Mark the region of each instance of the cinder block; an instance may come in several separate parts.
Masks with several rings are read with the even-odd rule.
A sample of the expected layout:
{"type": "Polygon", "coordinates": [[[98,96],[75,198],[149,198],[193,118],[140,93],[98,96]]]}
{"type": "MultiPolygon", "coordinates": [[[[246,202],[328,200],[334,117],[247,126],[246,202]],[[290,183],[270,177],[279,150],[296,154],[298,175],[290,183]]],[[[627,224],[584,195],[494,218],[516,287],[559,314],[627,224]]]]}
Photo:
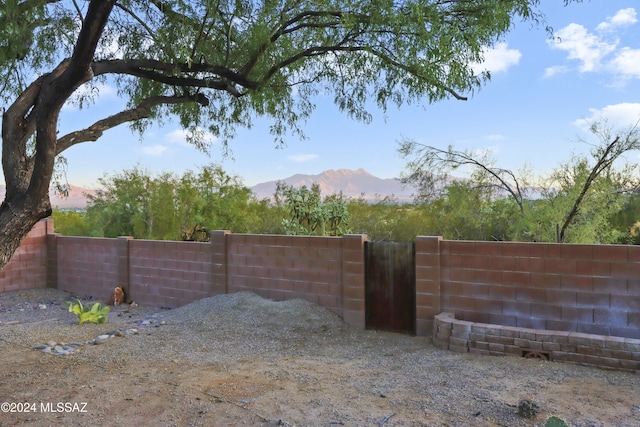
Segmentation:
{"type": "Polygon", "coordinates": [[[469,341],[466,339],[456,338],[452,336],[449,340],[450,347],[451,346],[463,347],[468,347],[469,345],[469,341]]]}
{"type": "Polygon", "coordinates": [[[570,332],[558,331],[545,331],[543,332],[536,333],[536,341],[541,341],[557,343],[569,343],[569,336],[570,332]]]}
{"type": "Polygon", "coordinates": [[[469,340],[472,341],[486,341],[485,336],[487,336],[483,333],[479,333],[471,332],[473,333],[469,334],[469,340]]]}
{"type": "Polygon", "coordinates": [[[551,342],[543,342],[542,345],[543,350],[548,351],[557,351],[561,349],[561,347],[559,343],[551,342]]]}
{"type": "Polygon", "coordinates": [[[471,332],[467,330],[463,329],[459,329],[455,327],[455,323],[451,331],[451,336],[455,338],[463,339],[467,340],[470,338],[471,332]]]}
{"type": "Polygon", "coordinates": [[[517,320],[517,326],[523,328],[539,330],[544,330],[545,326],[545,320],[543,319],[524,318],[518,317],[517,320]]]}
{"type": "Polygon", "coordinates": [[[586,338],[585,343],[587,345],[591,347],[598,348],[605,348],[606,346],[605,344],[606,338],[605,336],[597,335],[590,335],[592,336],[586,338]]]}
{"type": "Polygon", "coordinates": [[[560,351],[570,353],[577,353],[577,346],[574,344],[560,344],[560,351]]]}
{"type": "Polygon", "coordinates": [[[594,355],[590,355],[586,354],[588,355],[584,355],[585,363],[591,365],[596,366],[600,366],[601,364],[602,358],[594,355]]]}
{"type": "Polygon", "coordinates": [[[465,353],[469,352],[469,348],[466,346],[461,346],[449,345],[449,350],[460,353],[465,353]]]}
{"type": "Polygon", "coordinates": [[[613,350],[611,350],[607,348],[596,348],[596,356],[605,357],[612,357],[613,355],[613,350]]]}
{"type": "Polygon", "coordinates": [[[514,338],[519,337],[520,337],[520,329],[522,328],[512,327],[505,327],[500,330],[500,335],[504,337],[514,338]]]}
{"type": "Polygon", "coordinates": [[[514,338],[502,336],[500,335],[487,335],[489,334],[485,335],[485,340],[488,342],[493,343],[497,343],[505,345],[514,345],[514,338]]]}
{"type": "Polygon", "coordinates": [[[613,357],[622,360],[633,360],[633,353],[628,351],[622,350],[611,350],[611,357],[613,357]]]}
{"type": "Polygon", "coordinates": [[[507,355],[512,356],[516,356],[520,357],[521,355],[521,350],[518,346],[510,345],[505,345],[504,348],[504,353],[507,355]]]}
{"type": "Polygon", "coordinates": [[[571,332],[568,338],[568,342],[571,344],[580,345],[584,345],[583,346],[587,344],[587,340],[591,338],[592,337],[588,334],[579,332],[571,332]]]}
{"type": "Polygon", "coordinates": [[[640,340],[636,339],[628,338],[625,339],[624,349],[628,351],[640,353],[640,340]]]}
{"type": "Polygon", "coordinates": [[[606,337],[605,342],[605,347],[609,349],[622,350],[626,349],[625,348],[625,338],[619,337],[613,337],[609,336],[611,337],[606,337]]]}
{"type": "Polygon", "coordinates": [[[520,338],[530,340],[534,340],[536,339],[536,335],[538,331],[534,329],[524,328],[518,328],[520,338]]]}
{"type": "Polygon", "coordinates": [[[489,343],[489,351],[493,353],[504,353],[505,347],[505,345],[504,344],[494,343],[489,343]]]}
{"type": "Polygon", "coordinates": [[[498,336],[501,334],[501,330],[504,328],[500,325],[488,325],[486,329],[486,335],[491,335],[498,336]]]}
{"type": "Polygon", "coordinates": [[[619,361],[622,368],[627,370],[636,371],[640,370],[640,360],[627,360],[623,359],[619,361]]]}
{"type": "Polygon", "coordinates": [[[548,330],[560,331],[571,332],[577,331],[577,325],[574,321],[556,320],[545,320],[545,329],[548,330]]]}
{"type": "Polygon", "coordinates": [[[472,329],[473,322],[458,320],[457,320],[452,323],[452,328],[455,332],[455,330],[470,333],[472,329]]]}
{"type": "Polygon", "coordinates": [[[591,355],[595,355],[596,353],[596,348],[595,348],[591,346],[580,345],[576,345],[576,350],[578,354],[591,355]]]}
{"type": "Polygon", "coordinates": [[[470,350],[471,348],[487,350],[488,352],[489,348],[489,343],[484,341],[471,341],[470,340],[469,345],[470,350]]]}
{"type": "Polygon", "coordinates": [[[447,338],[451,336],[452,332],[451,326],[450,324],[442,323],[435,323],[434,326],[434,333],[439,335],[446,336],[447,338]]]}
{"type": "Polygon", "coordinates": [[[486,333],[487,329],[491,327],[491,325],[483,323],[475,323],[472,325],[472,329],[471,329],[473,333],[484,334],[486,333]]]}
{"type": "Polygon", "coordinates": [[[540,351],[544,350],[543,349],[543,344],[542,342],[534,341],[530,341],[528,349],[540,351]]]}
{"type": "Polygon", "coordinates": [[[551,354],[552,359],[555,360],[580,364],[586,363],[585,355],[573,353],[568,353],[556,351],[551,354]]]}
{"type": "Polygon", "coordinates": [[[617,369],[621,367],[621,362],[619,359],[608,357],[602,357],[599,363],[599,367],[606,368],[612,368],[617,369]]]}

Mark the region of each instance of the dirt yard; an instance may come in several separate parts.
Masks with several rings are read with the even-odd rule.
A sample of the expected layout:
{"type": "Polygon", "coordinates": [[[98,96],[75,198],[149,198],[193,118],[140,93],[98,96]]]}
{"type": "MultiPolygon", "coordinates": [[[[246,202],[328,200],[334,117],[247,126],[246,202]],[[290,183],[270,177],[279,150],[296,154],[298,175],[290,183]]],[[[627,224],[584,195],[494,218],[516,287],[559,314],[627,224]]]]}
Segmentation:
{"type": "Polygon", "coordinates": [[[0,399],[3,403],[0,426],[270,426],[543,426],[548,416],[556,414],[573,426],[640,426],[640,375],[516,357],[495,357],[453,353],[435,348],[427,338],[353,329],[325,309],[303,301],[273,302],[249,293],[225,295],[201,300],[177,309],[165,310],[148,307],[117,307],[104,325],[76,325],[64,302],[72,297],[61,291],[47,289],[0,294],[0,352],[4,368],[0,374],[0,399]],[[31,347],[53,341],[60,344],[79,343],[71,355],[47,354],[31,347]],[[518,402],[527,398],[539,405],[539,414],[531,420],[518,415],[518,402]],[[126,330],[130,333],[101,340],[101,344],[86,344],[102,334],[113,335],[126,330]]]}

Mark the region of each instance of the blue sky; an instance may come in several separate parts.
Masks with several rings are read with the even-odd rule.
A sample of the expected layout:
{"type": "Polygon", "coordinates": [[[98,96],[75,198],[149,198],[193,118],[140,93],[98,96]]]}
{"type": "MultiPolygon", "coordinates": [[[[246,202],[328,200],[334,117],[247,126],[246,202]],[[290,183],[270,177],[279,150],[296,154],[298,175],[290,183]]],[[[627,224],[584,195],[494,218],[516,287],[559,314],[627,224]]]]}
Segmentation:
{"type": "MultiPolygon", "coordinates": [[[[516,170],[528,164],[536,175],[544,175],[575,153],[588,152],[588,146],[577,142],[579,136],[585,137],[585,122],[606,116],[612,125],[630,126],[640,119],[640,6],[636,0],[593,0],[564,7],[561,0],[543,0],[540,7],[562,42],[550,40],[543,26],[537,27],[528,22],[518,24],[502,42],[487,52],[484,66],[492,71],[493,79],[468,101],[449,100],[435,104],[415,105],[391,108],[385,113],[373,108],[373,121],[369,124],[357,123],[339,112],[329,98],[316,98],[317,108],[304,127],[308,139],[289,138],[286,148],[276,149],[266,123],[259,120],[251,131],[240,130],[230,145],[234,159],[224,159],[215,144],[209,157],[187,145],[179,126],[171,123],[152,128],[141,140],[124,126],[107,132],[98,142],[81,144],[67,151],[69,183],[94,188],[98,178],[137,165],[151,172],[170,171],[178,173],[210,163],[219,163],[230,173],[239,175],[247,186],[300,173],[316,174],[328,169],[363,168],[381,178],[399,177],[406,162],[397,155],[397,142],[404,137],[443,148],[452,145],[458,149],[491,150],[499,166],[516,170]]],[[[61,120],[61,134],[71,131],[83,114],[109,115],[121,104],[110,87],[104,87],[95,106],[81,112],[65,107],[61,120]]],[[[640,161],[640,155],[632,154],[628,161],[640,161]]]]}

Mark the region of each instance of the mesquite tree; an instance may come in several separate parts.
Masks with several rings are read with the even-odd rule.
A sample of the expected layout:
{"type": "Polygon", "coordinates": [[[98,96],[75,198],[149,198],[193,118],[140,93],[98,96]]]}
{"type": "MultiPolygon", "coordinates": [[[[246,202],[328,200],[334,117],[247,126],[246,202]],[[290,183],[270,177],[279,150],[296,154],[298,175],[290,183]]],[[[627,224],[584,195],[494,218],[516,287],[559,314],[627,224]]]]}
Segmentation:
{"type": "MultiPolygon", "coordinates": [[[[48,192],[57,156],[76,144],[97,140],[104,131],[127,122],[140,132],[152,121],[175,115],[187,130],[205,129],[227,142],[238,126],[249,127],[254,116],[268,116],[276,143],[282,143],[286,135],[301,133],[300,125],[313,109],[312,96],[320,92],[333,94],[337,107],[359,120],[371,119],[365,107],[370,99],[383,109],[390,103],[433,102],[451,97],[463,100],[490,77],[488,73],[475,74],[473,65],[482,62],[483,49],[496,43],[510,29],[515,19],[539,20],[538,0],[142,0],[0,0],[0,94],[3,105],[2,132],[2,163],[7,195],[0,208],[0,266],[4,266],[33,224],[51,212],[48,192]],[[68,134],[58,134],[60,110],[73,98],[91,108],[79,93],[90,94],[98,84],[117,85],[117,93],[128,101],[127,108],[68,134]]],[[[194,131],[190,142],[200,146],[207,142],[194,131]]]]}

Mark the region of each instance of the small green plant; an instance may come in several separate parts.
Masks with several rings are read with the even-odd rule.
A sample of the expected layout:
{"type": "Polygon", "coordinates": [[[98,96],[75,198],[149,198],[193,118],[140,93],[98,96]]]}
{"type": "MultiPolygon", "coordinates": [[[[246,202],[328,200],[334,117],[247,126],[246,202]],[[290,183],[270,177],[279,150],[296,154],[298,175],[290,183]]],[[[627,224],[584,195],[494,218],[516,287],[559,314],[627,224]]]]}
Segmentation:
{"type": "Polygon", "coordinates": [[[102,308],[100,303],[96,303],[91,306],[83,306],[82,302],[77,298],[77,303],[73,303],[70,301],[66,301],[70,312],[75,313],[79,318],[78,324],[81,324],[85,322],[97,323],[98,324],[105,323],[107,319],[107,315],[110,311],[110,307],[106,306],[102,308]]]}
{"type": "Polygon", "coordinates": [[[547,419],[547,420],[545,424],[545,427],[568,427],[568,425],[563,419],[556,416],[552,416],[547,419]]]}
{"type": "Polygon", "coordinates": [[[540,408],[536,402],[530,399],[522,399],[518,405],[518,415],[521,417],[530,419],[535,418],[538,413],[540,408]]]}

